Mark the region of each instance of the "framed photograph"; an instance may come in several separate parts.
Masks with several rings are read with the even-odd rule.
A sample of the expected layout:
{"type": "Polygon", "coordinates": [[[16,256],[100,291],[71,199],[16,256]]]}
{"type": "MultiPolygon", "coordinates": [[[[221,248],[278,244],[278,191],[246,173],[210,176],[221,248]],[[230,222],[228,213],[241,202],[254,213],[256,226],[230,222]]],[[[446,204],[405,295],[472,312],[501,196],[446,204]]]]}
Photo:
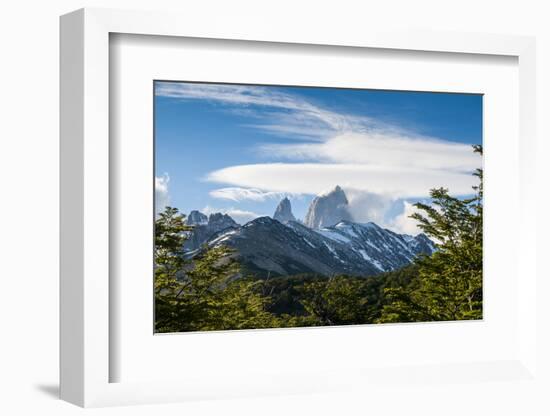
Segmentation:
{"type": "Polygon", "coordinates": [[[252,25],[235,34],[230,23],[208,26],[185,15],[86,9],[61,17],[61,397],[81,407],[340,391],[373,394],[373,407],[388,394],[388,384],[407,398],[413,385],[444,400],[459,389],[481,391],[489,398],[501,395],[503,389],[541,389],[535,351],[537,347],[535,232],[533,209],[535,117],[534,39],[521,37],[468,34],[307,32],[252,25]]]}
{"type": "Polygon", "coordinates": [[[368,90],[364,89],[206,83],[155,80],[154,84],[155,242],[154,253],[155,333],[274,328],[289,328],[413,322],[476,320],[483,319],[483,270],[482,94],[368,90]]]}

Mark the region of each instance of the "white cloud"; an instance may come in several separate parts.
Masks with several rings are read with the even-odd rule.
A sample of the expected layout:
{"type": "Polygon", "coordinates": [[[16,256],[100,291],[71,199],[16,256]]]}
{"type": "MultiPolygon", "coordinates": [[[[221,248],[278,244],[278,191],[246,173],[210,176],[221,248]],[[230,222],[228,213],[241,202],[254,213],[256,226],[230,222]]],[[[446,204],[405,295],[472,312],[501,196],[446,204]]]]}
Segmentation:
{"type": "Polygon", "coordinates": [[[242,210],[235,208],[225,208],[221,209],[212,207],[210,206],[206,206],[200,211],[205,214],[208,215],[215,213],[221,213],[226,214],[230,216],[238,223],[242,225],[246,223],[264,215],[260,214],[250,211],[242,210]]]}
{"type": "Polygon", "coordinates": [[[380,132],[365,133],[346,133],[335,135],[320,143],[278,144],[265,145],[261,149],[264,153],[273,157],[278,157],[291,160],[310,161],[318,161],[331,163],[379,165],[398,169],[411,168],[426,170],[438,169],[451,172],[471,172],[480,166],[479,156],[473,153],[472,149],[469,145],[434,139],[380,132]]]}
{"type": "Polygon", "coordinates": [[[214,198],[230,200],[237,202],[245,200],[249,200],[257,202],[262,202],[269,199],[281,199],[288,195],[287,193],[277,192],[263,191],[259,189],[253,188],[230,187],[226,188],[215,189],[208,194],[214,198]]]}
{"type": "Polygon", "coordinates": [[[266,163],[259,164],[231,166],[212,172],[206,177],[208,181],[242,187],[263,189],[270,192],[276,192],[298,194],[319,194],[337,185],[396,198],[417,197],[426,197],[431,188],[440,187],[449,187],[454,194],[469,194],[475,181],[471,174],[441,170],[385,165],[318,163],[266,163]]]}
{"type": "Polygon", "coordinates": [[[168,189],[168,185],[170,178],[166,172],[163,176],[159,177],[155,177],[155,210],[157,214],[163,211],[165,207],[169,205],[170,201],[169,193],[168,189]]]}
{"type": "Polygon", "coordinates": [[[380,225],[383,225],[385,221],[385,214],[395,201],[393,198],[386,195],[376,194],[355,189],[346,188],[344,190],[348,199],[350,212],[354,221],[362,223],[370,222],[374,222],[380,225]]]}
{"type": "Polygon", "coordinates": [[[212,84],[169,82],[158,83],[156,88],[155,95],[160,96],[190,100],[207,100],[220,102],[228,104],[248,106],[252,105],[279,108],[292,109],[296,109],[303,106],[306,102],[284,93],[279,92],[275,89],[259,86],[238,85],[230,84],[212,84]]]}
{"type": "Polygon", "coordinates": [[[418,222],[414,219],[409,217],[415,213],[423,213],[416,208],[413,204],[407,201],[403,201],[403,209],[402,213],[396,216],[387,226],[392,230],[399,233],[413,235],[417,235],[423,231],[418,227],[418,222]]]}

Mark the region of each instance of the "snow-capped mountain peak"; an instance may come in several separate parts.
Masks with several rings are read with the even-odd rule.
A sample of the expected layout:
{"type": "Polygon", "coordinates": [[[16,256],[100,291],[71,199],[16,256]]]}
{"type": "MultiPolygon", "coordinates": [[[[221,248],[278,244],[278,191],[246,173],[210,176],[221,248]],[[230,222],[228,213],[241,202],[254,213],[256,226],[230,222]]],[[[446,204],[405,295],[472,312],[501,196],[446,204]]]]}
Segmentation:
{"type": "Polygon", "coordinates": [[[187,225],[206,225],[208,222],[208,217],[204,214],[199,211],[195,210],[194,210],[190,212],[185,221],[187,225]]]}
{"type": "Polygon", "coordinates": [[[186,219],[186,224],[193,226],[193,230],[188,233],[188,238],[184,245],[184,248],[190,251],[195,250],[199,248],[216,234],[225,230],[238,228],[239,226],[229,215],[221,213],[213,213],[208,217],[198,211],[191,211],[189,215],[186,219]]]}
{"type": "Polygon", "coordinates": [[[345,193],[340,186],[336,186],[333,190],[326,194],[315,197],[310,205],[305,218],[305,225],[313,229],[331,226],[336,224],[341,221],[352,221],[352,217],[348,207],[349,203],[345,193]]]}

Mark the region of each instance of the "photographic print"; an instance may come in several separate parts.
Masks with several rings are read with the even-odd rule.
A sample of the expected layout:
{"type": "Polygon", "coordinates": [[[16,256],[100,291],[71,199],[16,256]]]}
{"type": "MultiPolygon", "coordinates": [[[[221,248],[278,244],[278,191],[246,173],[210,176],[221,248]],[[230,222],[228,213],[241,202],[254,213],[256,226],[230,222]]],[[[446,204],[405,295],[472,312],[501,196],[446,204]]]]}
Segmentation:
{"type": "Polygon", "coordinates": [[[468,320],[482,319],[483,199],[482,94],[467,94],[312,87],[154,81],[154,156],[155,160],[154,269],[155,333],[468,320]]]}

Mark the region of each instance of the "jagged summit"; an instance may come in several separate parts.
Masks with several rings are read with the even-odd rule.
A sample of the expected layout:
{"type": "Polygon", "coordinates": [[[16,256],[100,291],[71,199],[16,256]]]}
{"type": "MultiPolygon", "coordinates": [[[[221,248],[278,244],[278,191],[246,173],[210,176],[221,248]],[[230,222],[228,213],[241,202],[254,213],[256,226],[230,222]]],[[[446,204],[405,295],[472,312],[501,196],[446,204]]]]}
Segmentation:
{"type": "Polygon", "coordinates": [[[197,211],[191,211],[189,215],[186,219],[186,223],[193,226],[193,230],[189,235],[187,240],[184,245],[184,248],[188,250],[196,250],[209,239],[218,232],[228,229],[233,229],[238,228],[238,225],[229,215],[221,213],[213,213],[208,217],[204,214],[197,211]]]}
{"type": "Polygon", "coordinates": [[[208,225],[215,228],[220,230],[226,228],[239,225],[227,214],[223,214],[218,212],[219,213],[214,213],[209,216],[208,221],[208,225]]]}
{"type": "Polygon", "coordinates": [[[208,223],[208,217],[204,214],[199,211],[195,210],[194,210],[190,212],[185,221],[187,225],[204,225],[208,223]]]}
{"type": "Polygon", "coordinates": [[[282,223],[286,223],[290,221],[297,221],[292,212],[290,200],[286,197],[281,200],[277,207],[273,216],[273,220],[274,219],[282,223]]]}
{"type": "Polygon", "coordinates": [[[333,193],[343,193],[345,197],[345,193],[343,189],[338,185],[336,185],[334,189],[328,192],[321,194],[321,196],[325,196],[330,194],[333,193]]]}
{"type": "Polygon", "coordinates": [[[342,221],[353,221],[348,205],[349,205],[348,200],[344,191],[338,184],[333,190],[326,194],[318,196],[312,201],[305,218],[305,225],[311,228],[315,229],[332,226],[342,221]]]}

